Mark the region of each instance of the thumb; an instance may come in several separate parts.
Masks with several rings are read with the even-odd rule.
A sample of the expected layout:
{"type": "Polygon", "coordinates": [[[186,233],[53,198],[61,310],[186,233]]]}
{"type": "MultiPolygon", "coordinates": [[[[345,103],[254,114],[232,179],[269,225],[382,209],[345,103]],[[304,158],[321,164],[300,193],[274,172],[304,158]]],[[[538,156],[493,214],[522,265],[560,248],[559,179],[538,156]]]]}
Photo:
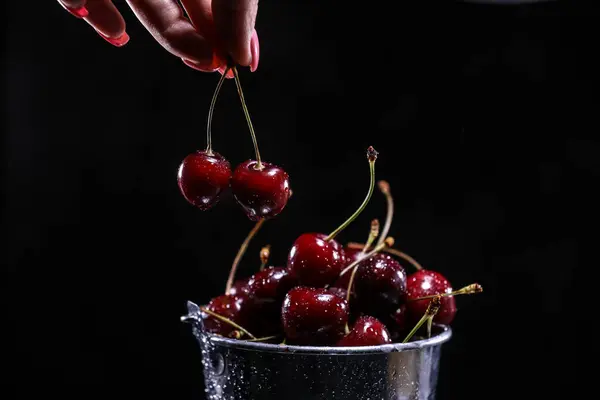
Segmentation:
{"type": "Polygon", "coordinates": [[[212,0],[212,10],[216,32],[223,51],[232,58],[234,62],[242,66],[249,66],[252,62],[252,56],[250,43],[255,24],[256,17],[258,9],[258,0],[212,0]]]}

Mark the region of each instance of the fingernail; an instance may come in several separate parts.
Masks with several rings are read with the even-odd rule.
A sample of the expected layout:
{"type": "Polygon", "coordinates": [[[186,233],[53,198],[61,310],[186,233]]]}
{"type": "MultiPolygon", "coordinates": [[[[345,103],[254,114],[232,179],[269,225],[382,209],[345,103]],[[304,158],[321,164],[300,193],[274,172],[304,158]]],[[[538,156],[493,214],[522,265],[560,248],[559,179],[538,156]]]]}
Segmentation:
{"type": "Polygon", "coordinates": [[[101,33],[97,31],[99,35],[103,38],[108,42],[117,47],[121,47],[128,43],[130,39],[129,35],[125,32],[120,36],[117,38],[112,38],[108,37],[101,33]]]}
{"type": "Polygon", "coordinates": [[[196,70],[203,72],[213,72],[217,70],[218,68],[213,65],[212,63],[209,65],[204,65],[186,59],[182,59],[183,63],[188,66],[196,70]]]}
{"type": "Polygon", "coordinates": [[[76,17],[81,19],[86,18],[89,14],[89,13],[86,7],[73,8],[65,6],[63,7],[71,14],[76,17]]]}
{"type": "Polygon", "coordinates": [[[260,49],[258,37],[256,30],[254,30],[250,41],[250,47],[252,59],[250,66],[251,73],[252,72],[253,72],[257,69],[259,62],[260,53],[260,49]]]}
{"type": "Polygon", "coordinates": [[[60,5],[72,15],[76,17],[81,19],[86,18],[89,14],[87,8],[83,6],[79,7],[74,7],[76,8],[66,6],[62,1],[59,1],[60,5]]]}

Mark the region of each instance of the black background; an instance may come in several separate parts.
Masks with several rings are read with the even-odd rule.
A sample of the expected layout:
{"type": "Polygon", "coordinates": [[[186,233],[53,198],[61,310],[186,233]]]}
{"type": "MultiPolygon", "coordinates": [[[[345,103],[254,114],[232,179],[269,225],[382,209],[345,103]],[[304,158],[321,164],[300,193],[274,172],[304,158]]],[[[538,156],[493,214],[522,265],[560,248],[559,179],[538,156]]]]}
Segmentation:
{"type": "MultiPolygon", "coordinates": [[[[583,252],[594,236],[600,152],[598,133],[598,13],[575,2],[500,7],[446,2],[379,2],[351,5],[346,2],[261,1],[256,27],[261,41],[261,62],[256,73],[240,72],[264,160],[283,166],[290,174],[294,196],[281,216],[265,225],[242,262],[240,274],[248,275],[258,268],[258,250],[267,242],[273,246],[272,262],[282,264],[293,239],[304,231],[330,232],[360,205],[369,183],[364,151],[371,144],[379,151],[377,178],[389,180],[397,204],[392,230],[397,246],[448,277],[456,288],[475,281],[484,285],[485,294],[459,298],[453,338],[443,349],[439,399],[479,399],[511,394],[519,384],[522,398],[572,398],[585,390],[576,383],[590,371],[577,358],[594,354],[585,337],[592,331],[594,279],[597,258],[583,252]]],[[[24,390],[41,389],[49,393],[81,393],[78,388],[115,389],[139,399],[165,389],[171,399],[203,398],[200,353],[189,328],[178,321],[188,299],[201,303],[222,292],[236,250],[252,225],[229,197],[204,214],[183,201],[176,184],[177,166],[188,153],[204,147],[207,109],[219,75],[196,72],[158,46],[121,1],[131,40],[123,49],[110,46],[83,22],[70,16],[55,2],[18,2],[7,4],[5,67],[5,149],[2,172],[3,286],[7,316],[2,327],[11,350],[3,380],[24,390]]],[[[227,81],[214,113],[214,146],[235,165],[254,154],[233,82],[227,81]]],[[[366,212],[338,238],[343,241],[364,241],[371,218],[385,218],[385,200],[376,192],[366,212]]]]}

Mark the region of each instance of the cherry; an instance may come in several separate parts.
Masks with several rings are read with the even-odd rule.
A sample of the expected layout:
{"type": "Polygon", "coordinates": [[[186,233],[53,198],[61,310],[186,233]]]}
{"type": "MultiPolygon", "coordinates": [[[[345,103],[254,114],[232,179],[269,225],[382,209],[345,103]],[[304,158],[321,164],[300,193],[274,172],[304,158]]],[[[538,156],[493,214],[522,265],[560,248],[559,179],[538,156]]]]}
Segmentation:
{"type": "MultiPolygon", "coordinates": [[[[403,267],[393,258],[387,254],[381,253],[377,253],[360,261],[356,268],[356,272],[352,286],[350,290],[352,296],[356,297],[356,306],[365,314],[380,316],[386,316],[394,313],[406,300],[406,286],[407,282],[406,273],[403,267]]],[[[347,287],[350,283],[351,274],[347,272],[336,281],[335,286],[342,287],[347,287]]]]}
{"type": "Polygon", "coordinates": [[[222,156],[218,153],[214,152],[210,154],[206,151],[198,151],[185,157],[179,168],[177,178],[179,187],[182,194],[187,201],[201,210],[205,211],[211,208],[217,203],[222,192],[229,187],[231,175],[231,170],[230,163],[222,156]]]}
{"type": "Polygon", "coordinates": [[[249,278],[247,285],[249,295],[260,303],[278,303],[279,311],[282,302],[288,292],[298,284],[294,276],[292,276],[286,268],[270,266],[260,271],[249,278]]]}
{"type": "Polygon", "coordinates": [[[390,333],[384,324],[377,319],[371,316],[361,316],[356,321],[351,331],[342,338],[336,345],[345,347],[356,346],[373,346],[391,343],[392,342],[390,333]]]}
{"type": "MultiPolygon", "coordinates": [[[[252,303],[247,295],[243,294],[235,295],[223,295],[216,297],[211,300],[203,311],[210,314],[204,320],[204,324],[205,328],[208,332],[227,337],[236,337],[235,332],[248,332],[242,327],[247,325],[251,320],[253,309],[252,303]]],[[[255,337],[250,334],[249,337],[255,337]]]]}
{"type": "Polygon", "coordinates": [[[288,174],[281,168],[270,163],[262,162],[255,133],[245,101],[237,69],[232,67],[234,78],[241,103],[250,132],[254,147],[256,160],[248,160],[237,166],[233,174],[231,185],[235,200],[242,208],[250,220],[268,219],[276,216],[282,212],[291,196],[291,192],[288,174]]]}
{"type": "Polygon", "coordinates": [[[288,174],[281,168],[271,164],[263,162],[260,169],[258,161],[251,160],[247,160],[236,167],[231,182],[231,186],[234,197],[237,202],[242,208],[249,219],[255,221],[262,219],[268,219],[277,216],[285,207],[290,197],[291,192],[288,174]]]}
{"type": "Polygon", "coordinates": [[[329,240],[325,234],[315,233],[305,233],[296,239],[288,255],[288,267],[298,278],[300,283],[307,286],[322,287],[334,281],[346,264],[346,259],[342,245],[333,239],[329,240]]]}
{"type": "MultiPolygon", "coordinates": [[[[418,321],[424,314],[430,302],[428,299],[418,300],[413,299],[440,294],[449,293],[453,291],[451,284],[444,276],[437,272],[430,270],[422,269],[408,276],[407,283],[407,315],[411,322],[418,321]]],[[[455,300],[453,296],[443,296],[441,299],[441,306],[434,318],[433,322],[445,325],[449,325],[453,320],[457,311],[455,300]]]]}
{"type": "Polygon", "coordinates": [[[333,282],[347,263],[343,248],[334,238],[344,229],[351,224],[366,207],[372,195],[375,183],[375,162],[378,154],[373,147],[369,147],[367,153],[370,169],[370,185],[368,193],[362,204],[352,216],[330,234],[326,235],[319,233],[306,233],[297,238],[289,253],[287,267],[298,277],[300,284],[315,287],[323,287],[333,282]]]}
{"type": "Polygon", "coordinates": [[[326,345],[335,343],[344,336],[349,315],[347,302],[326,289],[300,286],[288,291],[283,303],[281,316],[284,330],[287,339],[296,344],[311,345],[326,345]]]}
{"type": "Polygon", "coordinates": [[[218,83],[213,96],[209,110],[207,128],[207,147],[205,151],[197,151],[186,156],[180,165],[178,170],[177,179],[179,188],[182,194],[187,201],[201,210],[205,211],[211,208],[217,203],[222,192],[230,186],[230,180],[232,176],[230,163],[220,154],[212,150],[211,129],[212,117],[217,97],[224,80],[224,76],[222,76],[218,83]]]}

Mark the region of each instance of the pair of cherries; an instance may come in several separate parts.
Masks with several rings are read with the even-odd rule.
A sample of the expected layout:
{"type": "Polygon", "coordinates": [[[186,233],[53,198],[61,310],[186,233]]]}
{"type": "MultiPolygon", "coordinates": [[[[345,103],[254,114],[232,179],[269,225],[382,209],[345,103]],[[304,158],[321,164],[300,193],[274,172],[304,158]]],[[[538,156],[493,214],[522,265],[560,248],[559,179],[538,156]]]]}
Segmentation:
{"type": "Polygon", "coordinates": [[[248,160],[238,165],[232,174],[230,163],[221,155],[217,152],[206,150],[190,154],[184,159],[179,168],[177,177],[180,190],[185,199],[191,204],[204,211],[213,207],[219,200],[221,195],[230,187],[236,201],[242,208],[249,219],[254,221],[271,218],[277,215],[285,208],[291,194],[288,174],[280,167],[263,162],[259,165],[256,160],[248,160]]]}
{"type": "Polygon", "coordinates": [[[217,204],[224,192],[230,188],[236,201],[242,208],[249,219],[253,221],[272,218],[278,215],[285,207],[291,195],[291,191],[288,174],[281,168],[275,165],[261,161],[255,133],[244,98],[236,66],[227,69],[222,75],[213,96],[209,111],[207,130],[207,148],[203,151],[197,151],[186,156],[180,165],[177,176],[178,186],[183,196],[189,203],[203,211],[209,210],[217,204]],[[211,132],[212,116],[218,94],[225,78],[231,69],[233,74],[254,145],[256,160],[250,159],[238,165],[232,173],[230,161],[212,149],[211,132]]]}
{"type": "Polygon", "coordinates": [[[381,235],[373,227],[367,244],[358,246],[342,245],[334,238],[363,211],[371,197],[375,184],[374,168],[377,153],[371,146],[367,152],[371,174],[371,184],[367,196],[357,211],[345,222],[330,234],[306,233],[298,237],[289,251],[286,267],[270,267],[255,274],[248,279],[238,281],[222,295],[212,300],[207,306],[206,328],[210,332],[237,338],[241,332],[255,331],[250,337],[264,336],[270,338],[283,334],[288,344],[309,345],[364,346],[390,343],[399,338],[412,323],[418,325],[430,306],[430,297],[440,294],[439,306],[432,322],[450,325],[457,311],[450,282],[437,272],[424,269],[407,255],[391,248],[393,240],[387,236],[390,227],[393,210],[389,186],[384,182],[379,186],[388,199],[388,215],[385,228],[381,235]],[[391,255],[392,251],[415,266],[419,270],[408,276],[400,263],[391,255]],[[378,235],[380,240],[372,245],[378,235]],[[226,319],[217,319],[220,314],[226,319]]]}

